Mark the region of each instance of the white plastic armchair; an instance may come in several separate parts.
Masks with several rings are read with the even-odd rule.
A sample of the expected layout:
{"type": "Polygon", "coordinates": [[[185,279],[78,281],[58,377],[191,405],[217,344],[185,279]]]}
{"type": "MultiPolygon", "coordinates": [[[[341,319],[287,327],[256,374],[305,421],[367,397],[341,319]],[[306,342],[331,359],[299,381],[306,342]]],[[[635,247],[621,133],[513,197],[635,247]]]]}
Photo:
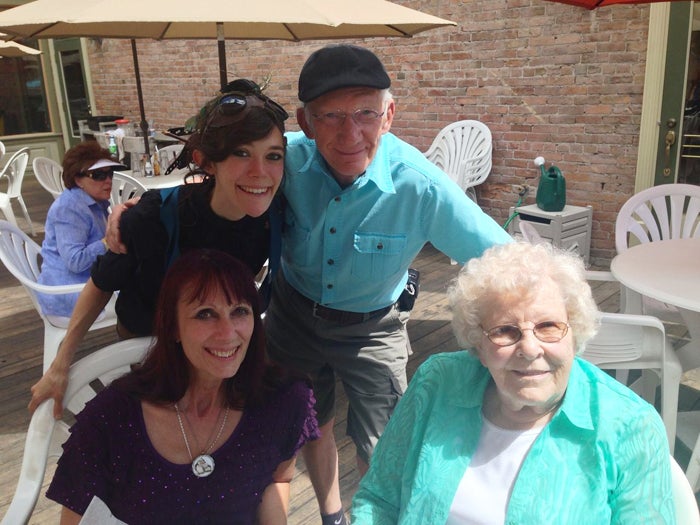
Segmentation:
{"type": "Polygon", "coordinates": [[[632,244],[683,238],[700,237],[700,186],[685,184],[663,184],[639,192],[626,201],[618,213],[615,226],[615,242],[618,253],[627,250],[632,244]]]}
{"type": "MultiPolygon", "coordinates": [[[[76,284],[59,286],[45,285],[37,283],[40,272],[40,246],[16,226],[6,221],[0,221],[0,259],[12,275],[19,280],[28,294],[32,303],[44,324],[44,337],[43,370],[45,372],[57,354],[58,348],[66,333],[69,317],[49,316],[43,313],[37,298],[38,293],[57,295],[80,292],[85,284],[76,284]]],[[[116,314],[114,310],[114,302],[117,295],[113,295],[105,310],[90,328],[90,331],[116,325],[116,314]]]]}
{"type": "Polygon", "coordinates": [[[29,148],[25,147],[14,153],[8,160],[0,173],[0,180],[4,177],[7,179],[7,193],[0,192],[0,209],[4,214],[7,220],[16,225],[17,223],[11,204],[12,199],[16,200],[19,204],[30,229],[31,235],[35,236],[35,231],[26,206],[21,194],[22,183],[25,174],[29,159],[29,148]]]}
{"type": "Polygon", "coordinates": [[[676,523],[684,525],[700,525],[700,514],[697,501],[691,485],[680,467],[672,455],[670,459],[672,488],[676,518],[676,523]]]}
{"type": "Polygon", "coordinates": [[[474,187],[484,182],[490,173],[492,165],[492,136],[488,127],[481,122],[474,120],[461,120],[453,123],[445,127],[438,133],[430,147],[425,153],[426,157],[444,171],[476,202],[476,195],[474,187]]]}
{"type": "Polygon", "coordinates": [[[49,192],[55,200],[65,189],[62,178],[63,169],[61,165],[52,159],[45,157],[35,157],[32,162],[32,165],[35,176],[41,186],[49,192]]]}
{"type": "Polygon", "coordinates": [[[620,370],[643,370],[640,381],[630,386],[653,405],[657,381],[647,371],[653,371],[660,378],[661,390],[661,414],[666,430],[671,453],[673,453],[676,435],[679,390],[682,371],[681,364],[666,337],[664,327],[660,320],[652,316],[612,313],[600,313],[601,328],[593,339],[588,342],[582,356],[586,360],[602,368],[620,370]]]}
{"type": "MultiPolygon", "coordinates": [[[[663,184],[639,192],[626,201],[618,213],[615,225],[615,241],[617,253],[621,253],[636,244],[672,239],[700,237],[700,186],[685,184],[663,184]]],[[[623,287],[623,292],[620,298],[623,311],[649,314],[659,317],[663,320],[682,324],[683,321],[675,307],[650,298],[643,298],[637,293],[623,287]]]]}
{"type": "MultiPolygon", "coordinates": [[[[2,525],[17,525],[27,523],[36,504],[43,482],[49,458],[59,458],[62,452],[62,445],[68,437],[69,425],[63,420],[56,421],[53,416],[53,407],[54,401],[50,399],[42,403],[32,416],[27,434],[19,479],[12,501],[2,521],[2,525]]],[[[114,379],[128,372],[131,365],[142,360],[152,342],[150,337],[122,341],[105,347],[75,362],[70,369],[68,386],[64,398],[64,419],[80,412],[87,402],[94,397],[98,389],[109,384],[114,379]]]]}
{"type": "Polygon", "coordinates": [[[174,144],[162,147],[158,151],[158,158],[161,171],[162,175],[166,170],[172,163],[180,154],[184,147],[184,143],[180,143],[178,144],[174,144]]]}
{"type": "Polygon", "coordinates": [[[122,203],[130,199],[130,198],[140,196],[147,191],[147,188],[135,178],[123,172],[114,172],[110,201],[111,206],[122,203]]]}

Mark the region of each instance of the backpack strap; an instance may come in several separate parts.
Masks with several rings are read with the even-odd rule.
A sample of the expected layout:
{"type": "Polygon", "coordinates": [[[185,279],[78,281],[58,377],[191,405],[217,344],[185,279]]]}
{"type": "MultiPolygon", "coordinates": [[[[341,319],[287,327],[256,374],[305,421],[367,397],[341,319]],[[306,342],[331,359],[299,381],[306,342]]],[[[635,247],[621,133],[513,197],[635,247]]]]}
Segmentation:
{"type": "Polygon", "coordinates": [[[179,186],[160,190],[161,199],[160,216],[160,220],[166,230],[168,238],[168,245],[165,258],[166,262],[165,270],[167,270],[177,258],[180,254],[179,243],[179,228],[178,205],[179,186]]]}
{"type": "Polygon", "coordinates": [[[270,239],[269,262],[268,272],[260,286],[259,293],[262,300],[263,311],[267,309],[271,296],[271,290],[274,279],[280,266],[281,250],[281,243],[284,209],[286,201],[278,195],[272,202],[268,213],[270,229],[270,239]]]}

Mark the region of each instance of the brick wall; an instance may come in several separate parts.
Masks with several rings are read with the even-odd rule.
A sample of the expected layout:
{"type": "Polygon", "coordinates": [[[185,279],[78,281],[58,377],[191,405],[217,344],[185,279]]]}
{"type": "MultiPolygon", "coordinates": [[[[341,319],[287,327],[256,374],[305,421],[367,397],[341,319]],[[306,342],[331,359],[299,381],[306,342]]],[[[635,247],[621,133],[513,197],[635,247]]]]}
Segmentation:
{"type": "MultiPolygon", "coordinates": [[[[605,265],[614,253],[613,224],[618,207],[633,193],[647,41],[648,5],[618,6],[591,11],[541,0],[398,0],[401,4],[455,21],[459,26],[430,31],[409,39],[369,39],[357,42],[373,49],[382,58],[392,78],[398,113],[392,131],[424,152],[440,128],[456,120],[468,118],[484,121],[494,136],[493,171],[485,183],[478,188],[479,202],[500,224],[506,221],[508,208],[517,202],[517,187],[522,184],[537,185],[539,173],[531,162],[538,154],[560,167],[567,180],[567,203],[593,206],[592,263],[605,265]]],[[[181,124],[219,88],[216,41],[163,41],[137,40],[146,111],[160,129],[181,124]]],[[[292,112],[296,105],[296,77],[307,55],[325,42],[292,43],[227,40],[228,78],[248,77],[259,82],[268,74],[272,79],[268,92],[292,112]]],[[[98,114],[123,114],[137,120],[138,110],[129,40],[90,40],[90,61],[98,114]]],[[[293,117],[288,128],[298,129],[293,117]]],[[[525,203],[535,202],[532,191],[525,203]]]]}

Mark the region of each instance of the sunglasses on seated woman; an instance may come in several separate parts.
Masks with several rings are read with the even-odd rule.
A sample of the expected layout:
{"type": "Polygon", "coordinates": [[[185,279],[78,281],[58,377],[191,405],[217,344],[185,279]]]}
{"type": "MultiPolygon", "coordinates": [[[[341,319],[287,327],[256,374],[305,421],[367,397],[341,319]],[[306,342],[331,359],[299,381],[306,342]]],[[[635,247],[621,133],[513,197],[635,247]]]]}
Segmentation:
{"type": "Polygon", "coordinates": [[[97,182],[102,182],[108,178],[112,179],[114,175],[114,168],[110,167],[96,169],[91,171],[83,172],[82,175],[92,179],[97,182]]]}
{"type": "Polygon", "coordinates": [[[565,337],[570,326],[567,322],[544,321],[536,324],[533,328],[521,328],[516,325],[500,325],[487,330],[482,330],[489,340],[498,346],[507,346],[512,345],[521,340],[524,331],[529,330],[533,331],[534,336],[541,342],[550,343],[554,343],[559,341],[565,337]]]}

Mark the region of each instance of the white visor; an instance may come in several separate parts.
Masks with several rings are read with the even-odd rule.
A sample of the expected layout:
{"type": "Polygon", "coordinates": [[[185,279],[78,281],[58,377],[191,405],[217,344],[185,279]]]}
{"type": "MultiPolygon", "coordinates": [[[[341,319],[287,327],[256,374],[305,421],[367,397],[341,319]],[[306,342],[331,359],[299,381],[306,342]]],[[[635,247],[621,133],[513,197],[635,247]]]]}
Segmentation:
{"type": "Polygon", "coordinates": [[[90,171],[105,167],[109,167],[111,166],[118,167],[124,169],[126,168],[126,166],[110,159],[100,159],[91,166],[89,167],[87,171],[90,171]]]}

